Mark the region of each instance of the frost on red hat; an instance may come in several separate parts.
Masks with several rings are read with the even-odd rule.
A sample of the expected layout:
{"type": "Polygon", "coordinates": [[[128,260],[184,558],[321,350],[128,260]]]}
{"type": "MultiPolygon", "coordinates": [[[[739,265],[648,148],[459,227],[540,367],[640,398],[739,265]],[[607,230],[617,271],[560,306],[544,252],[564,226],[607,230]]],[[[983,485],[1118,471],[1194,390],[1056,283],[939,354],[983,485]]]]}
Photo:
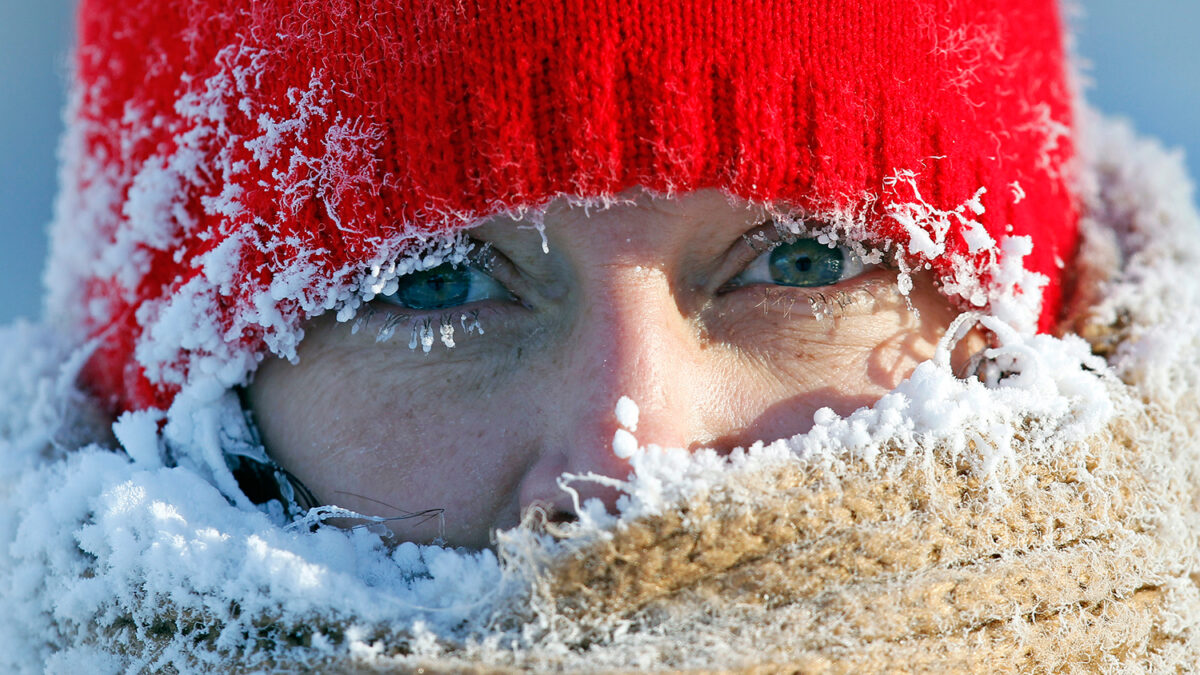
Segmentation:
{"type": "Polygon", "coordinates": [[[1057,12],[1052,0],[916,0],[896,4],[851,0],[612,0],[562,0],[515,3],[452,0],[83,0],[64,163],[48,273],[47,313],[72,323],[97,345],[84,374],[90,386],[116,409],[166,407],[183,386],[226,388],[242,381],[266,352],[293,357],[303,319],[331,309],[346,318],[388,278],[414,264],[407,257],[490,215],[542,207],[558,194],[603,199],[637,184],[660,194],[712,187],[838,224],[849,235],[888,249],[903,266],[931,265],[946,294],[964,304],[1002,309],[1018,323],[1051,327],[1060,303],[1060,270],[1075,248],[1076,222],[1070,186],[1071,114],[1057,12]]]}

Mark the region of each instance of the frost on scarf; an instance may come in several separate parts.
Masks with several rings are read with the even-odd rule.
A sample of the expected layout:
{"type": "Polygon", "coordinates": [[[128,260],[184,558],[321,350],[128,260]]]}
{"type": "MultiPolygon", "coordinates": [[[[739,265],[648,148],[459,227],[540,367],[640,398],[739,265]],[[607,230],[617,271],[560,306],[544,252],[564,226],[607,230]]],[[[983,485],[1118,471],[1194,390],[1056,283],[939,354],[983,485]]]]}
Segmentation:
{"type": "MultiPolygon", "coordinates": [[[[1199,570],[1194,543],[1200,524],[1189,497],[1200,483],[1200,452],[1188,429],[1196,422],[1200,313],[1193,271],[1200,255],[1200,226],[1180,163],[1118,126],[1091,119],[1080,303],[1071,312],[1080,336],[1032,336],[994,315],[971,316],[997,335],[982,379],[955,379],[948,366],[947,345],[890,394],[844,418],[822,409],[808,433],[719,455],[638,445],[635,406],[616,411],[630,437],[620,442],[634,470],[626,479],[565,475],[564,490],[588,479],[609,482],[624,491],[617,516],[583,503],[579,523],[544,530],[531,521],[499,535],[496,551],[468,552],[411,544],[391,545],[370,527],[345,530],[286,519],[278,508],[256,508],[241,494],[224,460],[229,447],[253,442],[232,395],[182,395],[169,411],[128,413],[113,427],[115,438],[80,441],[79,400],[69,386],[81,353],[49,328],[21,324],[0,331],[0,486],[0,581],[7,609],[0,618],[0,667],[7,672],[211,671],[237,665],[243,669],[503,666],[605,669],[802,664],[818,671],[840,661],[871,670],[890,659],[961,659],[960,664],[1086,662],[1162,665],[1196,656],[1200,598],[1187,576],[1199,570]]],[[[970,204],[963,211],[902,217],[970,218],[970,204]]]]}

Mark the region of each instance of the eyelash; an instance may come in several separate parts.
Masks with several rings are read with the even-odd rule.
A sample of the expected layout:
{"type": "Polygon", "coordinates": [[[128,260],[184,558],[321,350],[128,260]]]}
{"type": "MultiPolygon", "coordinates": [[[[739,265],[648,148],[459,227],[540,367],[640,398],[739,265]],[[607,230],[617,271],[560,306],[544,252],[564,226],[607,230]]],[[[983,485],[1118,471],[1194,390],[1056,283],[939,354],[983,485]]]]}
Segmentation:
{"type": "MultiPolygon", "coordinates": [[[[453,348],[455,344],[454,337],[456,321],[466,335],[477,333],[484,336],[485,331],[480,320],[482,309],[476,308],[467,311],[437,310],[426,312],[411,309],[411,313],[391,310],[384,312],[384,320],[376,332],[375,343],[382,343],[391,340],[398,332],[399,327],[406,324],[409,332],[409,350],[415,350],[419,345],[424,353],[429,353],[435,344],[439,341],[448,348],[453,348]]],[[[369,305],[363,309],[363,314],[356,318],[351,327],[351,334],[357,334],[370,325],[378,312],[373,306],[369,305]]]]}
{"type": "Polygon", "coordinates": [[[855,283],[851,288],[828,291],[817,290],[810,291],[807,298],[814,317],[819,321],[825,321],[855,313],[875,304],[880,300],[882,294],[894,288],[890,285],[876,279],[859,280],[856,276],[847,280],[855,283]]]}
{"type": "Polygon", "coordinates": [[[779,313],[784,318],[804,317],[814,319],[821,323],[858,313],[872,307],[889,293],[896,290],[894,285],[877,278],[863,279],[855,278],[848,281],[851,287],[831,289],[827,287],[817,288],[770,286],[760,284],[734,287],[720,295],[747,294],[758,299],[751,304],[765,313],[779,313]]]}

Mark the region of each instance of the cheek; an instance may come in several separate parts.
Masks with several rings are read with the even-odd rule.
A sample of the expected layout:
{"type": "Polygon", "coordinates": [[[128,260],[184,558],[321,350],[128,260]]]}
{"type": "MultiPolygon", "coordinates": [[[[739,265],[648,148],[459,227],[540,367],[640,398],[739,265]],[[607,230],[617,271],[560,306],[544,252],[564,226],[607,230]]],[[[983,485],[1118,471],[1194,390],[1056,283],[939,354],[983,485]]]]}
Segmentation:
{"type": "Polygon", "coordinates": [[[333,503],[366,514],[388,517],[437,509],[443,510],[446,531],[439,531],[437,522],[396,521],[390,526],[405,539],[429,541],[441,537],[460,543],[486,547],[488,531],[498,514],[509,514],[515,522],[515,507],[508,508],[524,462],[520,451],[529,445],[499,422],[499,401],[473,384],[479,370],[444,363],[435,355],[397,353],[394,345],[346,346],[314,329],[302,346],[299,365],[278,361],[264,363],[246,394],[272,458],[310,489],[322,503],[333,503]]]}
{"type": "Polygon", "coordinates": [[[737,395],[750,412],[737,444],[742,445],[758,440],[769,441],[806,432],[811,428],[814,413],[821,408],[829,408],[843,416],[875,402],[910,374],[913,368],[933,352],[932,346],[881,317],[838,321],[836,327],[823,331],[808,330],[802,341],[793,336],[777,338],[776,347],[758,354],[752,361],[744,361],[738,365],[740,381],[747,382],[747,373],[754,372],[754,386],[741,386],[737,395]]]}
{"type": "Polygon", "coordinates": [[[937,343],[956,313],[931,287],[909,296],[916,311],[911,310],[902,298],[874,303],[869,311],[852,312],[820,320],[809,317],[783,317],[761,312],[742,317],[736,328],[725,334],[736,357],[725,369],[731,381],[754,384],[738,388],[742,405],[738,432],[728,445],[745,444],[754,440],[771,440],[809,431],[815,411],[826,406],[842,416],[872,404],[909,376],[917,365],[933,356],[937,343]]]}
{"type": "Polygon", "coordinates": [[[848,395],[888,391],[909,374],[916,364],[932,355],[944,325],[938,320],[926,322],[924,315],[920,319],[902,305],[898,307],[878,308],[868,313],[820,319],[809,317],[784,317],[767,314],[740,318],[735,329],[727,332],[723,341],[740,359],[736,370],[755,371],[760,379],[777,382],[775,388],[782,392],[800,393],[827,388],[836,389],[848,395]]]}

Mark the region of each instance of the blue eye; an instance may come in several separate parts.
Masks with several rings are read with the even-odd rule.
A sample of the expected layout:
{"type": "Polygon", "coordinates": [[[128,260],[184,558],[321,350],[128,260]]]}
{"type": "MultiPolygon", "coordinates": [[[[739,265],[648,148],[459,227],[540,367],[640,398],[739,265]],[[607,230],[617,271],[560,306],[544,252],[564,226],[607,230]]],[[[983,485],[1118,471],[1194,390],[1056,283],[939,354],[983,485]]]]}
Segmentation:
{"type": "Polygon", "coordinates": [[[381,297],[383,301],[409,309],[420,310],[439,310],[488,299],[512,299],[511,295],[500,283],[478,268],[469,264],[445,263],[430,269],[411,273],[397,278],[395,291],[381,297]]]}
{"type": "Polygon", "coordinates": [[[732,282],[737,286],[761,283],[797,287],[818,287],[832,285],[862,273],[864,269],[862,261],[850,251],[842,247],[831,247],[815,239],[800,239],[790,242],[782,242],[753,260],[732,282]]]}

